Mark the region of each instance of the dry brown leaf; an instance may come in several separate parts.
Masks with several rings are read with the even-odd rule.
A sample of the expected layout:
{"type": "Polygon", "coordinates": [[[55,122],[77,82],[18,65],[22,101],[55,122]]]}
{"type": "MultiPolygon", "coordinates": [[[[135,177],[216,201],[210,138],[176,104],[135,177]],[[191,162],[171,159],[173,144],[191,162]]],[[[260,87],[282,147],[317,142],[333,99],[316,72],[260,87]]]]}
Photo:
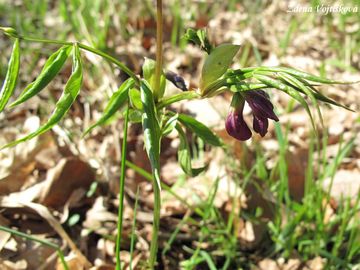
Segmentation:
{"type": "Polygon", "coordinates": [[[256,224],[248,221],[245,222],[245,226],[238,233],[239,241],[243,243],[242,247],[243,246],[247,249],[255,249],[261,242],[267,230],[267,223],[272,220],[273,220],[275,213],[274,214],[275,204],[274,199],[270,191],[259,180],[253,179],[246,187],[247,200],[246,203],[247,207],[251,212],[255,212],[257,209],[261,209],[261,213],[256,224]]]}
{"type": "Polygon", "coordinates": [[[298,149],[298,152],[290,152],[290,151],[286,154],[286,158],[288,166],[288,183],[290,195],[297,201],[301,201],[304,195],[306,170],[307,166],[308,154],[308,149],[298,149]]]}
{"type": "Polygon", "coordinates": [[[26,261],[27,263],[27,269],[39,269],[39,266],[45,264],[50,256],[55,253],[54,249],[48,246],[39,244],[37,242],[36,244],[32,243],[32,245],[27,247],[25,250],[21,251],[18,255],[18,257],[26,261]]]}
{"type": "Polygon", "coordinates": [[[9,233],[4,231],[0,231],[0,253],[1,251],[5,246],[8,241],[11,237],[11,233],[9,233]]]}
{"type": "Polygon", "coordinates": [[[75,206],[82,200],[83,200],[86,194],[86,190],[80,188],[73,191],[65,204],[63,208],[63,212],[60,223],[63,223],[67,221],[69,217],[70,211],[71,208],[75,206]]]}
{"type": "Polygon", "coordinates": [[[74,190],[81,188],[87,189],[94,180],[95,178],[94,172],[88,164],[75,157],[61,159],[59,163],[52,169],[48,171],[44,186],[39,202],[47,206],[56,207],[60,207],[64,205],[74,190]]]}
{"type": "Polygon", "coordinates": [[[0,257],[0,262],[1,270],[24,270],[28,269],[28,266],[26,261],[24,260],[20,260],[16,262],[9,261],[7,260],[2,260],[0,257]]]}
{"type": "Polygon", "coordinates": [[[48,170],[56,166],[56,165],[59,161],[61,159],[61,155],[59,151],[57,146],[55,144],[41,150],[35,157],[36,164],[36,168],[40,170],[48,170]]]}
{"type": "MultiPolygon", "coordinates": [[[[12,192],[19,191],[26,182],[29,176],[35,167],[35,156],[43,149],[47,147],[52,144],[52,140],[49,134],[45,134],[40,141],[35,140],[30,143],[20,144],[13,148],[9,149],[5,149],[0,152],[0,195],[4,195],[8,194],[12,192]]],[[[8,142],[2,139],[1,138],[0,143],[2,145],[8,142]]]]}
{"type": "Polygon", "coordinates": [[[75,253],[84,265],[91,266],[91,264],[76,246],[70,237],[62,227],[60,223],[54,218],[48,209],[44,206],[36,203],[28,202],[23,202],[19,200],[10,199],[9,197],[4,197],[0,199],[0,206],[7,208],[21,208],[25,207],[33,210],[48,222],[52,227],[61,237],[69,246],[71,250],[75,253]]]}
{"type": "MultiPolygon", "coordinates": [[[[0,253],[10,238],[12,234],[4,231],[0,231],[0,253]]],[[[3,226],[8,226],[9,222],[8,220],[1,215],[0,216],[0,225],[3,226]]]]}
{"type": "MultiPolygon", "coordinates": [[[[83,263],[85,262],[79,257],[73,253],[71,253],[67,256],[65,256],[65,260],[70,270],[84,270],[89,269],[89,265],[83,263]]],[[[56,270],[65,270],[62,263],[61,263],[59,259],[56,266],[56,270]]]]}

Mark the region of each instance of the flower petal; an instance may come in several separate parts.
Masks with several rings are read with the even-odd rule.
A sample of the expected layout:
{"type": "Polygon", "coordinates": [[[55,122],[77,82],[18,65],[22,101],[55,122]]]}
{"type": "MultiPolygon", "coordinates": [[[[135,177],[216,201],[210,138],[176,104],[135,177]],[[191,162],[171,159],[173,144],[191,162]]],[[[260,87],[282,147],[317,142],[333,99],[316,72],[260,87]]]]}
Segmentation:
{"type": "Polygon", "coordinates": [[[280,121],[276,115],[273,111],[274,106],[268,98],[266,93],[263,91],[248,91],[244,93],[245,98],[252,110],[254,115],[255,115],[259,118],[268,118],[276,121],[280,121]]]}
{"type": "Polygon", "coordinates": [[[254,114],[253,119],[253,127],[254,131],[258,133],[263,137],[264,137],[267,132],[268,128],[268,120],[267,118],[263,118],[259,117],[254,114]]]}
{"type": "Polygon", "coordinates": [[[238,140],[243,141],[250,139],[252,135],[252,133],[248,126],[244,120],[242,115],[243,109],[243,105],[241,109],[242,110],[233,110],[229,113],[225,124],[226,130],[230,136],[231,136],[238,140]]]}

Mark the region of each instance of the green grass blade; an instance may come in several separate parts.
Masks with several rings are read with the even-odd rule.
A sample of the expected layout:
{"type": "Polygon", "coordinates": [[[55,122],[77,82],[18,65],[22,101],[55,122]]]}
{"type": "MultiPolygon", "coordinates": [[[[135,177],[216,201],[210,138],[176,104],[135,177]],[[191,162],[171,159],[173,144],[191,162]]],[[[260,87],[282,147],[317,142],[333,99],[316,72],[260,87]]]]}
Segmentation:
{"type": "Polygon", "coordinates": [[[217,270],[217,269],[212,259],[211,260],[211,256],[205,251],[200,251],[200,255],[204,258],[207,263],[210,270],[217,270]]]}
{"type": "Polygon", "coordinates": [[[122,230],[123,219],[124,201],[125,187],[126,165],[127,140],[128,121],[129,119],[129,107],[127,107],[124,125],[124,132],[122,148],[121,161],[121,173],[119,183],[119,201],[118,216],[117,227],[116,250],[116,270],[120,270],[121,268],[120,253],[120,249],[122,230]]]}
{"type": "Polygon", "coordinates": [[[176,237],[178,234],[180,230],[188,221],[189,217],[189,213],[191,213],[192,212],[187,212],[183,217],[181,221],[179,222],[169,238],[169,240],[165,243],[164,248],[162,252],[162,256],[165,256],[169,250],[170,250],[173,243],[176,239],[176,237]]]}
{"type": "Polygon", "coordinates": [[[15,41],[9,62],[7,71],[5,79],[2,87],[0,91],[0,113],[4,109],[8,101],[12,95],[16,87],[17,82],[18,78],[20,63],[20,49],[19,40],[18,37],[15,41]]]}
{"type": "Polygon", "coordinates": [[[47,86],[54,78],[62,68],[71,52],[72,46],[67,45],[62,47],[48,58],[40,74],[35,81],[31,83],[25,88],[21,94],[9,107],[13,107],[22,103],[26,101],[37,94],[47,86]]]}
{"type": "Polygon", "coordinates": [[[82,72],[82,68],[80,52],[77,44],[74,44],[73,59],[73,71],[66,85],[62,95],[56,104],[55,109],[45,125],[42,126],[34,132],[22,138],[8,144],[2,147],[1,149],[14,146],[22,142],[27,141],[48,131],[62,119],[66,114],[79,94],[83,76],[82,72]]]}
{"type": "Polygon", "coordinates": [[[131,270],[133,269],[132,266],[133,255],[135,246],[135,237],[136,221],[138,204],[139,194],[139,186],[137,189],[135,200],[134,210],[133,214],[133,218],[131,234],[130,245],[130,252],[129,269],[131,270]]]}
{"type": "Polygon", "coordinates": [[[22,232],[5,227],[0,225],[0,231],[4,231],[22,238],[39,243],[39,244],[47,246],[56,250],[58,255],[65,270],[69,270],[69,268],[65,260],[64,255],[60,247],[57,245],[47,240],[36,237],[33,236],[22,232]]]}

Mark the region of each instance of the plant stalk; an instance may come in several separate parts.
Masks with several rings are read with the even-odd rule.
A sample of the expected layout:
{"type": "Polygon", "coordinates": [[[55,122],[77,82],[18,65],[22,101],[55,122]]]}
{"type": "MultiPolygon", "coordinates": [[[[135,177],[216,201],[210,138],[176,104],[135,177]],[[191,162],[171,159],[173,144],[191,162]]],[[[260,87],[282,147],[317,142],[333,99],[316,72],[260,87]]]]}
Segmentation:
{"type": "MultiPolygon", "coordinates": [[[[153,221],[153,226],[152,237],[150,247],[150,252],[149,263],[150,269],[154,269],[157,260],[158,244],[158,235],[160,224],[161,197],[160,187],[155,179],[160,179],[159,174],[161,168],[157,168],[157,170],[153,170],[153,186],[154,198],[153,221]]],[[[157,32],[156,55],[155,83],[154,92],[154,97],[156,102],[159,98],[160,90],[159,92],[160,85],[160,81],[162,69],[162,49],[163,31],[162,0],[157,0],[157,32]]]]}
{"type": "Polygon", "coordinates": [[[162,53],[163,33],[163,23],[162,4],[162,0],[157,0],[157,24],[156,45],[156,59],[155,80],[154,90],[156,102],[160,97],[159,98],[160,90],[159,92],[162,67],[162,53]]]}
{"type": "Polygon", "coordinates": [[[155,180],[154,179],[153,184],[154,199],[153,220],[153,226],[152,237],[150,247],[150,256],[149,261],[151,270],[152,268],[153,270],[157,259],[158,243],[158,235],[160,224],[160,219],[161,199],[160,189],[159,187],[155,180]]]}
{"type": "Polygon", "coordinates": [[[126,110],[125,120],[124,125],[122,149],[121,158],[121,172],[119,184],[119,202],[118,215],[117,228],[116,251],[116,270],[121,270],[120,250],[121,238],[123,221],[124,199],[124,195],[125,189],[124,191],[125,181],[126,158],[127,146],[127,132],[128,128],[129,110],[129,105],[126,110]]]}

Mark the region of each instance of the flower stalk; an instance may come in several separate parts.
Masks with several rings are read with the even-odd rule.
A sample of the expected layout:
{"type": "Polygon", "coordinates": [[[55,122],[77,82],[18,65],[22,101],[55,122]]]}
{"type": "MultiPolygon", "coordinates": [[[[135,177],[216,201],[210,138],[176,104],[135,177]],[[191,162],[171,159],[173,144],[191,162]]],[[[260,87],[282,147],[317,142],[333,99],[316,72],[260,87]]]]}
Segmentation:
{"type": "MultiPolygon", "coordinates": [[[[153,216],[153,220],[152,237],[150,247],[150,252],[149,263],[150,269],[154,269],[157,260],[158,244],[158,235],[160,224],[161,197],[160,185],[155,179],[158,178],[154,174],[154,168],[152,171],[154,180],[153,181],[154,203],[153,216]]],[[[160,98],[160,82],[162,71],[162,49],[163,29],[162,6],[162,0],[157,0],[157,31],[156,54],[155,84],[153,89],[154,93],[154,101],[156,102],[160,98]]]]}
{"type": "Polygon", "coordinates": [[[163,33],[163,21],[162,4],[162,0],[157,0],[157,23],[156,44],[156,60],[155,79],[155,83],[153,91],[154,91],[154,95],[156,102],[160,97],[160,81],[162,70],[162,57],[163,51],[162,53],[163,33]]]}

